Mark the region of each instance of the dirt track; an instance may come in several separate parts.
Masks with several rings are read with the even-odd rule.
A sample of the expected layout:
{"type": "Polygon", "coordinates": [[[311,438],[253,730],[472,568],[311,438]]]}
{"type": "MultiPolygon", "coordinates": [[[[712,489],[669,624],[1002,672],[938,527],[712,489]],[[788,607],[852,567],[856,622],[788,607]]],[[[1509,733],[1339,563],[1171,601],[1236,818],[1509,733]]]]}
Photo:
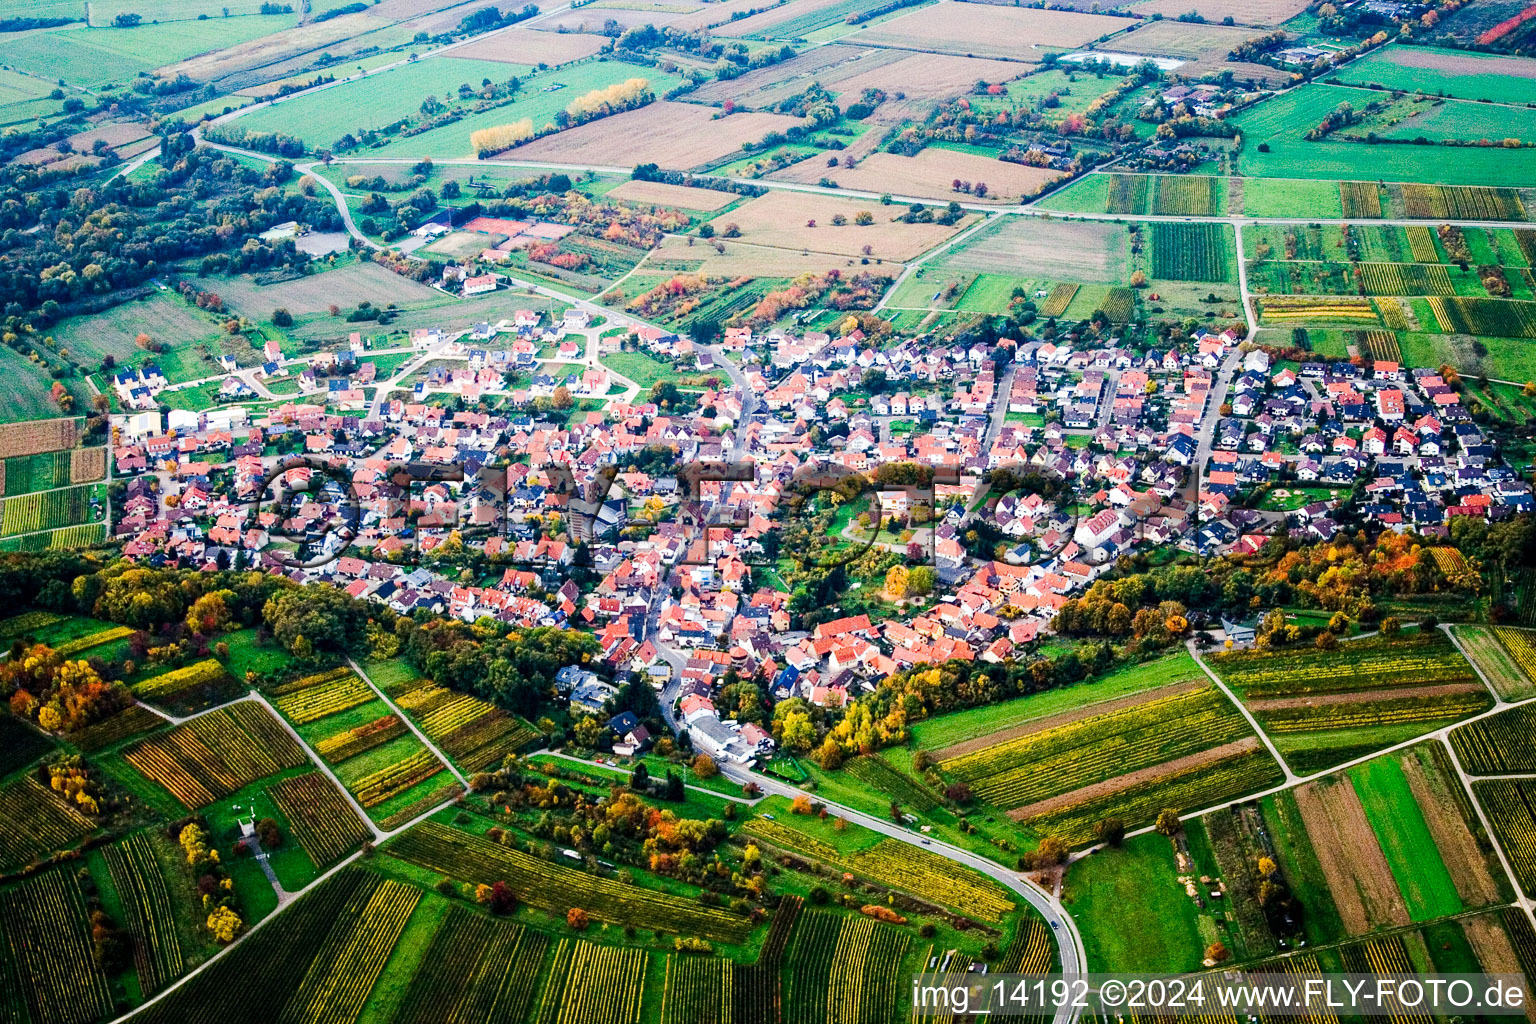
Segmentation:
{"type": "Polygon", "coordinates": [[[1346,777],[1299,786],[1294,795],[1346,931],[1358,935],[1380,925],[1407,925],[1410,921],[1406,906],[1352,784],[1346,777]]]}

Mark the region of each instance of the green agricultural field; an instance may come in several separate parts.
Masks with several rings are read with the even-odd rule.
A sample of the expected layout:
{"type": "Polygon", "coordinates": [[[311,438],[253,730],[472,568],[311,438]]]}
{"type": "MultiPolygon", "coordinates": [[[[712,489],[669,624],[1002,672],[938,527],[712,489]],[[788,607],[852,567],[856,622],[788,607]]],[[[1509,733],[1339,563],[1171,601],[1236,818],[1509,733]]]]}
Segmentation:
{"type": "MultiPolygon", "coordinates": [[[[50,390],[54,382],[48,370],[7,346],[0,346],[0,422],[12,422],[61,416],[60,407],[50,398],[50,390]]],[[[88,402],[89,389],[78,379],[67,379],[62,381],[67,392],[75,397],[76,409],[84,409],[88,402]]]]}
{"type": "Polygon", "coordinates": [[[572,102],[591,90],[603,88],[631,77],[646,77],[658,98],[683,82],[678,75],[622,61],[594,61],[528,76],[517,100],[512,103],[466,117],[462,120],[409,138],[388,142],[380,150],[367,152],[387,156],[458,158],[473,156],[469,135],[476,130],[530,118],[536,129],[541,129],[572,102]],[[552,91],[546,91],[558,83],[560,87],[552,91]]]}
{"type": "Polygon", "coordinates": [[[1051,193],[1032,205],[1045,209],[1066,211],[1099,213],[1105,211],[1109,193],[1109,175],[1104,173],[1089,173],[1063,188],[1051,193]]]}
{"type": "Polygon", "coordinates": [[[1273,217],[1293,217],[1298,210],[1304,210],[1308,216],[1329,217],[1342,217],[1342,204],[1337,183],[1275,177],[1277,178],[1251,178],[1244,181],[1243,212],[1250,216],[1273,217]]]}
{"type": "Polygon", "coordinates": [[[120,366],[135,365],[148,354],[134,343],[141,332],[157,342],[176,345],[212,335],[218,330],[209,317],[171,292],[157,292],[143,299],[127,302],[96,314],[67,319],[50,329],[60,349],[67,350],[73,360],[87,367],[93,367],[110,354],[120,366]]]}
{"type": "MultiPolygon", "coordinates": [[[[421,104],[432,96],[448,107],[461,106],[457,89],[465,83],[477,91],[486,78],[499,85],[514,77],[526,79],[530,68],[492,61],[436,58],[417,61],[373,76],[282,101],[251,113],[234,122],[235,127],[249,131],[280,132],[300,137],[310,147],[327,147],[346,134],[379,129],[405,118],[418,118],[421,104]]],[[[531,78],[525,92],[531,95],[552,83],[531,78]]],[[[577,94],[564,90],[551,94],[567,102],[577,94]]],[[[468,132],[463,135],[464,149],[468,150],[468,132]]],[[[560,72],[560,78],[570,77],[571,71],[560,72]]]]}
{"type": "Polygon", "coordinates": [[[1441,858],[1422,812],[1409,787],[1397,755],[1373,760],[1350,770],[1349,775],[1383,851],[1413,920],[1424,921],[1460,912],[1464,907],[1449,873],[1441,858]]]}
{"type": "Polygon", "coordinates": [[[1032,282],[1025,279],[995,274],[982,274],[976,276],[955,304],[957,310],[991,313],[1007,313],[1015,289],[1023,287],[1027,296],[1032,282]]]}
{"type": "Polygon", "coordinates": [[[1359,103],[1361,93],[1358,89],[1314,83],[1282,93],[1238,114],[1232,121],[1247,140],[1262,140],[1267,152],[1261,151],[1258,144],[1245,144],[1239,157],[1239,168],[1246,176],[1356,180],[1369,179],[1446,184],[1522,186],[1536,178],[1536,158],[1528,149],[1458,148],[1451,154],[1437,146],[1375,146],[1336,140],[1308,141],[1302,137],[1341,102],[1359,103]]]}
{"type": "Polygon", "coordinates": [[[1388,46],[1378,49],[1351,63],[1329,80],[1356,85],[1377,84],[1393,89],[1439,94],[1469,100],[1489,100],[1501,103],[1536,103],[1536,62],[1531,59],[1425,47],[1388,46]]]}
{"type": "Polygon", "coordinates": [[[1067,876],[1063,901],[1081,931],[1089,965],[1113,964],[1121,970],[1152,972],[1180,972],[1198,968],[1203,948],[1195,906],[1178,880],[1172,843],[1160,834],[1148,833],[1127,841],[1122,849],[1107,849],[1074,863],[1067,876]]]}
{"type": "Polygon", "coordinates": [[[1446,100],[1381,132],[1383,138],[1407,139],[1426,138],[1433,140],[1466,140],[1515,138],[1527,142],[1536,139],[1536,110],[1522,107],[1454,100],[1446,100]]]}
{"type": "Polygon", "coordinates": [[[1522,382],[1536,379],[1536,346],[1527,340],[1517,339],[1485,338],[1476,339],[1466,335],[1455,335],[1409,332],[1401,336],[1400,345],[1406,366],[1435,368],[1448,363],[1466,375],[1522,382]]]}
{"type": "Polygon", "coordinates": [[[232,18],[214,18],[198,23],[195,33],[180,24],[143,25],[129,29],[70,26],[56,30],[26,34],[6,42],[5,62],[17,68],[49,79],[63,79],[72,85],[94,87],[108,82],[125,83],[140,72],[152,70],[196,55],[270,34],[293,24],[293,16],[251,16],[232,18]]]}

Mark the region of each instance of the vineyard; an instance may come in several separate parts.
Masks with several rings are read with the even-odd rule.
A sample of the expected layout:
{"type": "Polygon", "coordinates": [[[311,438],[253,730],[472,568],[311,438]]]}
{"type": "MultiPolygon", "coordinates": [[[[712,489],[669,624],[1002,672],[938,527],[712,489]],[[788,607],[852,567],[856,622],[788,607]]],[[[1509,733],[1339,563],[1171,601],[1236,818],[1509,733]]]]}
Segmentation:
{"type": "Polygon", "coordinates": [[[82,485],[6,498],[0,501],[0,536],[10,536],[84,523],[91,519],[91,499],[96,492],[95,485],[82,485]]]}
{"type": "Polygon", "coordinates": [[[371,838],[371,834],[333,784],[318,772],[293,777],[267,787],[267,791],[289,823],[294,836],[317,869],[323,868],[340,859],[371,838]]]}
{"type": "Polygon", "coordinates": [[[1193,765],[1105,794],[1096,794],[1021,820],[1038,834],[1054,836],[1074,846],[1094,839],[1096,824],[1108,816],[1118,816],[1132,829],[1151,823],[1164,807],[1188,810],[1211,805],[1278,784],[1284,775],[1266,751],[1255,746],[1215,760],[1193,765]]]}
{"type": "Polygon", "coordinates": [[[0,458],[8,459],[14,457],[73,448],[79,439],[81,427],[84,421],[82,417],[67,417],[55,419],[0,424],[0,458]]]}
{"type": "Polygon", "coordinates": [[[1232,275],[1230,250],[1224,225],[1212,223],[1154,223],[1152,227],[1152,276],[1159,279],[1206,282],[1228,282],[1232,275]]]}
{"type": "Polygon", "coordinates": [[[521,901],[562,916],[572,907],[582,907],[593,919],[619,925],[632,925],[730,943],[742,943],[753,928],[749,920],[722,909],[704,906],[682,897],[567,868],[429,820],[395,840],[386,850],[399,859],[466,882],[489,884],[500,879],[512,887],[521,901]]]}
{"type": "Polygon", "coordinates": [[[1251,734],[1243,717],[1215,687],[1202,687],[1147,701],[1016,738],[940,763],[948,778],[968,784],[976,798],[1003,808],[1019,807],[1230,742],[1251,734]]]}
{"type": "Polygon", "coordinates": [[[1106,212],[1114,214],[1126,214],[1139,215],[1145,213],[1149,196],[1149,177],[1145,175],[1131,174],[1110,174],[1109,179],[1108,194],[1106,212]]]}
{"type": "Polygon", "coordinates": [[[296,725],[303,725],[374,700],[375,695],[368,684],[345,667],[302,678],[278,687],[272,693],[273,705],[296,725]]]}
{"type": "Polygon", "coordinates": [[[194,710],[233,696],[239,686],[218,661],[210,658],[158,674],[133,684],[131,688],[135,696],[143,700],[164,704],[179,712],[194,710]]]}
{"type": "Polygon", "coordinates": [[[756,837],[777,848],[808,857],[836,863],[840,855],[836,848],[793,827],[774,820],[755,817],[745,822],[739,830],[740,834],[756,837]]]}
{"type": "Polygon", "coordinates": [[[801,898],[786,894],[775,909],[769,929],[755,963],[749,966],[737,964],[732,968],[732,1024],[778,1024],[782,1014],[782,965],[785,951],[802,907],[801,898]]]}
{"type": "Polygon", "coordinates": [[[476,771],[499,764],[506,757],[539,738],[539,733],[528,723],[472,695],[462,694],[423,680],[419,684],[396,697],[398,704],[411,714],[423,731],[466,771],[476,771]]]}
{"type": "Polygon", "coordinates": [[[1217,179],[1212,176],[1191,175],[1187,176],[1158,175],[1155,179],[1152,214],[1167,215],[1213,216],[1217,213],[1216,207],[1218,196],[1217,179]]]}
{"type": "Polygon", "coordinates": [[[112,1016],[114,1003],[105,973],[95,965],[85,903],[73,870],[51,870],[0,893],[0,930],[3,930],[9,963],[0,962],[1,980],[13,970],[18,994],[34,1024],[80,1024],[112,1016]]]}
{"type": "Polygon", "coordinates": [[[27,864],[41,855],[68,847],[94,830],[93,822],[30,776],[25,776],[0,788],[0,870],[9,870],[27,864]]]}
{"type": "Polygon", "coordinates": [[[1355,266],[1364,294],[1375,296],[1454,296],[1455,289],[1446,268],[1440,264],[1360,263],[1355,266]]]}
{"type": "Polygon", "coordinates": [[[823,1024],[887,1020],[907,981],[892,966],[900,963],[910,943],[906,933],[866,917],[841,917],[815,910],[803,912],[795,935],[788,990],[784,1003],[784,1024],[823,1024]]]}
{"type": "Polygon", "coordinates": [[[1473,783],[1474,792],[1486,813],[1524,892],[1528,895],[1536,891],[1536,806],[1536,780],[1492,780],[1473,783]]]}
{"type": "Polygon", "coordinates": [[[903,890],[926,901],[953,907],[983,920],[995,923],[1016,907],[1009,892],[992,880],[956,864],[945,857],[920,849],[895,838],[885,838],[869,849],[852,854],[845,862],[853,872],[886,885],[903,890]]]}
{"type": "Polygon", "coordinates": [[[111,878],[124,907],[126,927],[133,937],[133,957],[141,989],[145,996],[153,995],[185,971],[187,965],[179,939],[170,892],[148,835],[141,831],[103,850],[111,878]]]}
{"type": "Polygon", "coordinates": [[[9,458],[0,463],[0,481],[3,481],[4,497],[8,498],[32,492],[65,486],[72,483],[70,469],[73,454],[70,450],[9,458]]]}
{"type": "Polygon", "coordinates": [[[141,704],[133,704],[116,714],[70,734],[70,741],[84,752],[91,753],[160,726],[166,721],[141,704]]]}
{"type": "Polygon", "coordinates": [[[420,889],[392,880],[379,880],[366,902],[356,912],[339,919],[336,926],[277,1019],[285,1024],[354,1024],[367,997],[390,956],[410,916],[421,897],[420,889]]]}
{"type": "Polygon", "coordinates": [[[1108,290],[1100,304],[1100,308],[1113,323],[1126,323],[1131,319],[1134,313],[1135,294],[1130,288],[1114,287],[1108,290]]]}
{"type": "Polygon", "coordinates": [[[523,1021],[548,947],[548,938],[542,933],[500,921],[457,905],[451,907],[434,934],[432,942],[411,980],[403,1006],[394,1019],[400,1024],[482,1024],[489,1021],[523,1021]]]}
{"type": "Polygon", "coordinates": [[[1055,284],[1050,293],[1041,303],[1038,309],[1038,313],[1041,317],[1050,318],[1058,317],[1064,314],[1081,285],[1071,283],[1055,284]]]}
{"type": "Polygon", "coordinates": [[[1379,696],[1369,694],[1365,699],[1316,704],[1305,702],[1277,707],[1265,706],[1263,702],[1255,702],[1252,709],[1270,733],[1288,733],[1373,727],[1419,723],[1437,722],[1464,717],[1486,709],[1489,703],[1486,692],[1479,685],[1468,690],[1392,697],[1390,691],[1379,696]]]}
{"type": "Polygon", "coordinates": [[[933,810],[941,805],[939,798],[924,785],[890,765],[888,761],[876,754],[857,757],[843,764],[843,769],[847,773],[904,805],[921,812],[933,810]]]}
{"type": "Polygon", "coordinates": [[[1396,333],[1391,331],[1381,330],[1366,330],[1359,333],[1359,345],[1367,353],[1373,361],[1383,361],[1402,362],[1402,354],[1396,333]]]}
{"type": "Polygon", "coordinates": [[[1214,670],[1243,696],[1252,699],[1279,698],[1302,695],[1361,691],[1392,686],[1475,683],[1476,677],[1449,639],[1437,631],[1430,634],[1400,638],[1371,637],[1344,644],[1334,651],[1321,651],[1311,647],[1215,654],[1209,658],[1214,670]]]}
{"type": "Polygon", "coordinates": [[[390,714],[324,738],[314,744],[315,751],[330,764],[334,765],[379,746],[408,732],[406,724],[396,715],[390,714]]]}
{"type": "Polygon", "coordinates": [[[1420,225],[1405,227],[1413,261],[1418,263],[1431,264],[1439,263],[1440,257],[1434,239],[1433,233],[1429,227],[1420,225]]]}
{"type": "Polygon", "coordinates": [[[161,785],[189,809],[196,809],[269,775],[307,762],[304,751],[259,704],[245,702],[202,715],[161,735],[137,744],[124,752],[124,759],[148,779],[161,785]]]}
{"type": "Polygon", "coordinates": [[[1450,733],[1450,740],[1457,757],[1467,772],[1474,775],[1492,775],[1536,772],[1536,705],[1523,704],[1489,717],[1458,727],[1450,733]]]}
{"type": "Polygon", "coordinates": [[[661,1013],[662,1024],[730,1024],[733,986],[733,964],[729,960],[678,953],[668,955],[661,1013]]]}
{"type": "Polygon", "coordinates": [[[377,819],[380,828],[386,832],[403,826],[417,817],[450,800],[455,799],[463,793],[463,787],[454,781],[448,781],[392,813],[377,819]]]}
{"type": "Polygon", "coordinates": [[[349,787],[360,804],[366,808],[371,808],[444,770],[444,766],[430,749],[422,747],[403,759],[359,778],[349,787]]]}
{"type": "Polygon", "coordinates": [[[1441,330],[1446,333],[1468,334],[1509,338],[1536,338],[1536,303],[1489,298],[1461,297],[1430,297],[1428,301],[1441,330]]]}
{"type": "Polygon", "coordinates": [[[648,954],[643,950],[601,946],[577,939],[565,938],[557,943],[549,976],[545,984],[536,1024],[639,1024],[648,954]]]}
{"type": "Polygon", "coordinates": [[[155,1004],[137,1013],[134,1024],[270,1024],[292,997],[314,964],[325,964],[343,944],[336,938],[350,935],[358,916],[384,881],[374,873],[347,867],[319,884],[270,925],[250,934],[228,953],[155,1004]]]}
{"type": "Polygon", "coordinates": [[[116,626],[54,646],[55,653],[66,658],[71,658],[85,651],[132,636],[134,630],[125,626],[116,626]]]}
{"type": "Polygon", "coordinates": [[[1379,323],[1380,319],[1369,299],[1341,295],[1330,297],[1279,296],[1268,295],[1255,300],[1255,305],[1263,321],[1279,323],[1298,323],[1310,321],[1342,321],[1379,323]]]}
{"type": "Polygon", "coordinates": [[[1045,973],[1051,970],[1055,960],[1054,947],[1050,928],[1039,917],[1031,915],[1019,928],[1003,955],[998,967],[999,973],[1014,974],[1028,974],[1045,973]]]}
{"type": "Polygon", "coordinates": [[[1516,189],[1482,186],[1447,186],[1420,184],[1403,184],[1402,191],[1405,216],[1412,219],[1459,220],[1524,220],[1527,215],[1516,189]]]}
{"type": "Polygon", "coordinates": [[[1379,186],[1374,182],[1340,181],[1339,187],[1343,216],[1347,219],[1380,218],[1383,214],[1379,186]]]}
{"type": "Polygon", "coordinates": [[[1516,700],[1536,695],[1536,642],[1536,632],[1513,627],[1457,625],[1454,629],[1456,637],[1469,658],[1488,680],[1501,697],[1507,700],[1516,700]]]}

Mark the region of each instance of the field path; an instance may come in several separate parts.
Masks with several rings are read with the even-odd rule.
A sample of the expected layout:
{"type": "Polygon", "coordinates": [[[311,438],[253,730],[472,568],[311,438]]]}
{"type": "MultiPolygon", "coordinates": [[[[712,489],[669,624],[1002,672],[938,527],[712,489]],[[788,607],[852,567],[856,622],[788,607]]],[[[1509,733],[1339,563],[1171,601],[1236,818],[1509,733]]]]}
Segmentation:
{"type": "Polygon", "coordinates": [[[1192,639],[1185,644],[1193,659],[1200,668],[1235,706],[1254,730],[1260,740],[1282,769],[1285,777],[1284,784],[1279,789],[1297,783],[1302,778],[1293,772],[1273,742],[1244,702],[1213,672],[1202,658],[1197,643],[1192,639]]]}
{"type": "Polygon", "coordinates": [[[347,660],[351,668],[408,727],[423,744],[441,761],[464,787],[467,792],[470,788],[469,782],[453,763],[416,724],[380,687],[375,684],[358,663],[349,656],[347,660]]]}
{"type": "Polygon", "coordinates": [[[371,818],[348,789],[334,773],[330,767],[304,740],[292,725],[262,695],[252,692],[251,698],[265,707],[290,735],[305,751],[316,766],[340,792],[358,816],[374,835],[375,842],[381,841],[385,836],[373,823],[371,818]]]}

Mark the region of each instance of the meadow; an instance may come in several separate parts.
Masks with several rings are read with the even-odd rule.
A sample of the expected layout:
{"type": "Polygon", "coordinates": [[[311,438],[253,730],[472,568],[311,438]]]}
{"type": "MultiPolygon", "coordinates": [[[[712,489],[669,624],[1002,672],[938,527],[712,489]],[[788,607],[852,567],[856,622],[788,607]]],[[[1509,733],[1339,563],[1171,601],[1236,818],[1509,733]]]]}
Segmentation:
{"type": "Polygon", "coordinates": [[[1374,146],[1335,140],[1307,141],[1302,137],[1341,102],[1359,103],[1358,89],[1314,83],[1287,92],[1248,108],[1232,119],[1246,139],[1263,139],[1267,152],[1257,144],[1244,145],[1239,157],[1239,168],[1250,177],[1316,178],[1342,180],[1372,179],[1449,184],[1517,186],[1528,184],[1536,173],[1536,159],[1526,149],[1456,148],[1453,160],[1438,146],[1374,146]]]}
{"type": "MultiPolygon", "coordinates": [[[[328,147],[345,134],[379,129],[403,119],[419,117],[419,108],[428,97],[437,97],[448,109],[462,105],[457,90],[465,83],[478,92],[485,78],[500,86],[513,77],[529,80],[525,90],[532,95],[553,83],[549,80],[528,77],[529,67],[483,60],[428,58],[364,78],[289,98],[242,116],[234,125],[249,131],[279,132],[300,137],[309,147],[328,147]]],[[[561,99],[561,106],[547,111],[546,118],[584,89],[584,79],[550,96],[561,99]]],[[[533,115],[526,112],[507,116],[506,122],[533,115]]],[[[553,80],[565,81],[574,77],[568,70],[553,80]]],[[[468,129],[463,134],[467,148],[468,129]]]]}
{"type": "Polygon", "coordinates": [[[6,62],[16,68],[50,79],[62,79],[75,86],[96,87],[109,82],[124,83],[140,72],[147,71],[202,53],[265,36],[293,24],[292,15],[212,18],[198,22],[196,33],[177,23],[145,24],[131,28],[88,28],[77,26],[24,35],[7,41],[6,62]]]}
{"type": "Polygon", "coordinates": [[[1501,103],[1536,103],[1536,61],[1527,58],[1416,46],[1390,46],[1377,49],[1350,64],[1329,80],[1359,85],[1377,84],[1389,89],[1416,90],[1470,100],[1489,100],[1501,103]]]}

